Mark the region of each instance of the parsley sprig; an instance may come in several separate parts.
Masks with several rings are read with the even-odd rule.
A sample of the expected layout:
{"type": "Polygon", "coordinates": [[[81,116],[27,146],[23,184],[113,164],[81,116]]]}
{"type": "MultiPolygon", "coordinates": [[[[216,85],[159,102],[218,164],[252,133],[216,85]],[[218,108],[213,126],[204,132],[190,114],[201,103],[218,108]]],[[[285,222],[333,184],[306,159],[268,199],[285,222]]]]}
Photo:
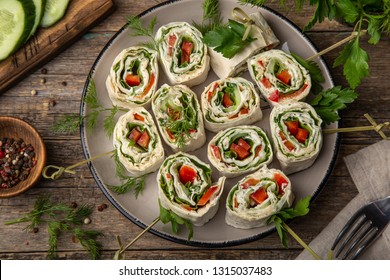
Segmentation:
{"type": "MultiPolygon", "coordinates": [[[[360,41],[364,33],[363,26],[367,25],[367,31],[370,36],[369,43],[376,44],[380,41],[382,34],[390,34],[390,1],[386,0],[371,1],[359,0],[294,0],[296,8],[301,9],[304,3],[315,6],[314,14],[303,30],[307,31],[313,27],[317,22],[320,23],[327,19],[332,20],[337,18],[355,26],[356,37],[346,44],[339,55],[334,62],[333,67],[337,67],[343,65],[343,73],[350,87],[354,89],[360,84],[365,77],[369,76],[369,58],[368,54],[360,45],[360,41]]],[[[267,0],[238,0],[242,4],[249,4],[255,6],[263,6],[267,0]]],[[[282,6],[285,1],[282,0],[280,2],[282,6]]]]}
{"type": "Polygon", "coordinates": [[[83,223],[85,218],[89,217],[92,213],[92,206],[86,205],[81,205],[75,209],[59,202],[57,203],[52,202],[49,197],[45,197],[39,197],[36,201],[32,210],[21,218],[6,222],[6,225],[29,222],[29,223],[24,230],[32,231],[33,229],[46,224],[49,237],[49,248],[47,256],[48,259],[54,259],[58,258],[57,250],[58,246],[58,239],[60,235],[66,232],[71,232],[76,240],[82,245],[84,249],[88,251],[92,259],[96,259],[100,257],[101,245],[97,240],[97,238],[103,235],[100,231],[90,230],[85,230],[80,227],[83,223]]]}
{"type": "Polygon", "coordinates": [[[321,70],[316,62],[312,61],[307,61],[300,57],[296,54],[292,52],[291,53],[291,54],[298,62],[300,64],[305,68],[307,69],[309,73],[311,78],[312,84],[311,92],[316,95],[316,94],[320,93],[323,89],[322,85],[321,85],[325,80],[321,70]]]}
{"type": "Polygon", "coordinates": [[[161,204],[160,200],[159,199],[160,215],[160,221],[164,224],[171,223],[172,229],[172,231],[176,234],[177,234],[179,229],[179,225],[185,225],[188,231],[188,234],[187,239],[190,240],[193,236],[193,230],[191,221],[182,218],[177,215],[173,212],[169,210],[164,208],[161,204]]]}
{"type": "Polygon", "coordinates": [[[321,259],[284,221],[298,217],[307,215],[309,212],[309,206],[311,198],[310,196],[307,197],[302,199],[297,202],[294,207],[284,209],[273,215],[268,219],[267,223],[274,223],[282,244],[284,247],[288,247],[288,238],[287,234],[289,234],[316,259],[321,259]]]}
{"type": "Polygon", "coordinates": [[[245,25],[236,21],[229,19],[226,25],[217,26],[215,29],[211,30],[204,35],[203,40],[206,44],[213,48],[216,51],[220,53],[227,58],[231,58],[238,53],[243,49],[251,42],[256,40],[249,36],[244,40],[243,39],[246,29],[245,25]]]}
{"type": "Polygon", "coordinates": [[[346,104],[351,103],[359,96],[354,90],[346,88],[347,89],[342,89],[341,86],[337,86],[330,89],[323,91],[308,102],[313,106],[313,107],[324,122],[327,124],[340,120],[339,112],[338,111],[346,108],[346,104]]]}

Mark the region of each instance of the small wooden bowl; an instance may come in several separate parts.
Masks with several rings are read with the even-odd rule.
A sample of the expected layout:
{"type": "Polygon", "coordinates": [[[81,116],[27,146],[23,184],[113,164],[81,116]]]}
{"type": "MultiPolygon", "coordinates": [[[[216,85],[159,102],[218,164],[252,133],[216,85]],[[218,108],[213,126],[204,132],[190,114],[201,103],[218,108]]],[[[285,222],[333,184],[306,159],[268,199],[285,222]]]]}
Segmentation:
{"type": "Polygon", "coordinates": [[[42,171],[46,163],[46,148],[42,138],[35,128],[26,122],[18,118],[12,117],[0,117],[0,138],[10,138],[17,139],[21,138],[27,144],[31,144],[34,148],[36,154],[37,164],[32,168],[30,173],[27,178],[11,188],[5,189],[0,188],[0,198],[4,198],[11,197],[18,195],[27,190],[37,183],[41,176],[42,171]]]}

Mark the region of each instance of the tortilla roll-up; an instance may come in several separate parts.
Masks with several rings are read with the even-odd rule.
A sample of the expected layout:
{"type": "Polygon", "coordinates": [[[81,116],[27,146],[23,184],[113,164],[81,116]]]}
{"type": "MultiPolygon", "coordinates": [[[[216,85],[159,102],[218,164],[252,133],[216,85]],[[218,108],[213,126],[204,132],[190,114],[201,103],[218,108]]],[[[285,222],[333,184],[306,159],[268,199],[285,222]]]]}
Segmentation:
{"type": "Polygon", "coordinates": [[[181,84],[189,86],[189,87],[200,84],[206,80],[210,66],[210,59],[207,47],[203,42],[202,34],[193,26],[185,22],[172,22],[159,28],[155,37],[157,43],[160,61],[163,69],[168,79],[170,84],[174,85],[181,84]]]}
{"type": "Polygon", "coordinates": [[[309,93],[311,88],[311,79],[308,70],[306,69],[296,61],[294,57],[280,50],[276,50],[276,49],[261,53],[248,60],[248,67],[251,77],[257,84],[261,93],[268,101],[271,105],[286,104],[295,101],[304,100],[309,93]]]}
{"type": "Polygon", "coordinates": [[[196,226],[201,226],[213,218],[217,211],[219,206],[219,201],[224,188],[225,177],[221,177],[217,183],[211,184],[211,169],[209,165],[201,161],[197,157],[184,153],[180,152],[166,158],[158,172],[157,176],[158,192],[158,196],[163,207],[172,211],[179,216],[192,222],[196,226]]]}
{"type": "Polygon", "coordinates": [[[156,127],[151,116],[145,108],[141,107],[133,108],[119,118],[114,129],[113,140],[113,144],[117,152],[118,157],[120,161],[127,170],[135,176],[139,176],[156,171],[161,165],[164,159],[164,150],[156,127]]]}
{"type": "Polygon", "coordinates": [[[210,131],[215,132],[219,132],[220,130],[239,125],[251,124],[262,119],[262,112],[260,106],[260,99],[254,88],[253,84],[245,79],[240,77],[236,77],[215,81],[206,87],[202,94],[201,99],[202,110],[205,122],[205,128],[210,131]]]}
{"type": "Polygon", "coordinates": [[[265,132],[260,128],[256,126],[239,126],[226,129],[219,132],[209,143],[207,153],[210,163],[224,176],[230,178],[249,173],[254,171],[272,162],[273,156],[272,146],[265,132]]]}
{"type": "Polygon", "coordinates": [[[150,108],[150,102],[156,90],[159,75],[158,60],[158,53],[155,51],[145,47],[135,46],[123,50],[122,52],[117,55],[110,69],[110,72],[106,80],[106,86],[110,99],[114,105],[125,108],[131,108],[139,106],[143,106],[147,109],[150,108]]]}
{"type": "Polygon", "coordinates": [[[322,131],[321,127],[322,121],[312,106],[304,102],[292,102],[294,103],[274,107],[271,112],[270,117],[270,126],[275,154],[281,165],[282,170],[287,174],[289,174],[303,170],[311,166],[317,158],[322,146],[322,131]]]}
{"type": "Polygon", "coordinates": [[[211,59],[211,67],[216,74],[221,79],[236,76],[248,68],[246,63],[248,59],[262,51],[271,49],[275,47],[279,44],[279,41],[266,21],[260,12],[259,12],[248,15],[254,23],[251,28],[249,36],[255,39],[248,44],[244,49],[230,58],[224,57],[223,55],[212,48],[209,48],[209,52],[211,59]]]}
{"type": "Polygon", "coordinates": [[[227,224],[236,228],[248,229],[265,226],[269,217],[285,208],[291,207],[294,197],[290,180],[282,171],[275,169],[270,169],[264,167],[254,173],[243,178],[237,184],[233,186],[228,195],[226,203],[226,213],[225,220],[227,224]]]}
{"type": "Polygon", "coordinates": [[[183,85],[170,86],[165,84],[159,88],[154,97],[152,103],[152,109],[156,119],[159,130],[165,142],[171,147],[174,152],[182,151],[184,152],[193,151],[204,145],[206,138],[201,110],[196,94],[189,88],[183,85]]]}

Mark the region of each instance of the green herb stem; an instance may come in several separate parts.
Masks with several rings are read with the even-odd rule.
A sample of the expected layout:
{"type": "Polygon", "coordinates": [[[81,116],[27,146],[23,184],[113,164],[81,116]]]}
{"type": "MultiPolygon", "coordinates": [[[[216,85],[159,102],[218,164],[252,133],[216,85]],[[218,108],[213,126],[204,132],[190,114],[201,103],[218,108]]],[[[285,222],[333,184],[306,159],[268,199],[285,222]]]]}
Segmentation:
{"type": "Polygon", "coordinates": [[[297,242],[312,255],[315,259],[320,260],[321,260],[321,257],[320,257],[304,242],[289,226],[284,222],[282,222],[282,226],[297,242]]]}

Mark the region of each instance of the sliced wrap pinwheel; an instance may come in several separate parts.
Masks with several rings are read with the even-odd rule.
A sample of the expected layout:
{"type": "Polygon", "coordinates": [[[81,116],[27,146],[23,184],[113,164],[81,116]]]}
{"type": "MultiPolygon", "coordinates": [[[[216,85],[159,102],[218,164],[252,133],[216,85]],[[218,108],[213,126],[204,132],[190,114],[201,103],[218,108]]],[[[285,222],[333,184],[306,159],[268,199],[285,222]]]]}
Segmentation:
{"type": "Polygon", "coordinates": [[[123,50],[115,59],[110,69],[110,72],[106,80],[106,87],[110,98],[113,104],[125,108],[131,108],[139,106],[142,106],[148,109],[152,98],[156,90],[159,75],[158,60],[158,53],[155,51],[145,47],[135,46],[123,50]]]}
{"type": "Polygon", "coordinates": [[[249,14],[250,18],[253,22],[249,36],[254,39],[241,51],[230,58],[225,57],[219,52],[210,47],[209,52],[211,59],[211,67],[220,79],[222,79],[235,76],[248,68],[246,63],[248,59],[262,51],[271,49],[275,47],[279,44],[279,41],[263,16],[260,12],[249,14]]]}
{"type": "Polygon", "coordinates": [[[282,171],[275,169],[270,169],[264,167],[254,173],[243,178],[237,184],[233,186],[228,195],[226,203],[226,213],[225,220],[227,224],[237,228],[247,229],[265,226],[269,217],[283,209],[291,206],[294,199],[291,183],[289,179],[282,171]]]}
{"type": "Polygon", "coordinates": [[[201,161],[197,157],[184,153],[180,152],[166,158],[161,167],[157,175],[158,195],[162,207],[170,210],[179,216],[190,221],[196,226],[201,226],[213,218],[217,211],[219,206],[219,201],[224,188],[225,177],[221,177],[216,184],[211,183],[211,169],[209,165],[201,161]]]}
{"type": "Polygon", "coordinates": [[[312,106],[304,102],[293,102],[289,104],[277,106],[272,109],[270,116],[270,127],[276,156],[280,163],[283,171],[287,174],[289,174],[303,170],[311,166],[317,158],[322,146],[322,131],[321,127],[322,121],[312,106]]]}
{"type": "Polygon", "coordinates": [[[157,125],[164,140],[172,149],[174,152],[181,151],[186,152],[195,150],[204,145],[206,138],[201,110],[196,94],[189,88],[183,85],[170,86],[165,84],[159,88],[154,97],[152,103],[152,109],[157,121],[157,125]]]}
{"type": "Polygon", "coordinates": [[[263,166],[268,165],[273,160],[273,153],[271,144],[265,132],[260,128],[256,126],[239,126],[226,129],[219,132],[209,143],[207,153],[210,163],[223,175],[229,178],[234,177],[255,171],[263,166]]]}
{"type": "Polygon", "coordinates": [[[207,77],[210,66],[210,59],[207,47],[202,40],[202,34],[193,26],[185,22],[172,22],[159,28],[155,37],[158,47],[160,61],[163,69],[168,79],[170,84],[174,85],[181,84],[186,85],[190,87],[204,82],[207,77]]]}
{"type": "Polygon", "coordinates": [[[273,49],[259,54],[248,60],[248,69],[252,78],[257,84],[261,93],[273,106],[279,104],[286,104],[295,101],[303,100],[309,93],[312,85],[309,72],[290,55],[280,50],[273,49]]]}
{"type": "Polygon", "coordinates": [[[150,114],[142,107],[137,107],[130,110],[119,118],[114,130],[113,139],[113,143],[120,161],[129,172],[136,176],[140,176],[157,170],[160,166],[164,159],[164,150],[156,127],[150,114]]]}
{"type": "Polygon", "coordinates": [[[240,77],[236,77],[234,78],[228,78],[216,81],[207,86],[202,94],[201,99],[202,110],[205,122],[205,126],[207,130],[215,132],[234,126],[247,124],[251,124],[262,119],[262,112],[260,106],[260,99],[254,88],[253,84],[245,79],[240,77]]]}

